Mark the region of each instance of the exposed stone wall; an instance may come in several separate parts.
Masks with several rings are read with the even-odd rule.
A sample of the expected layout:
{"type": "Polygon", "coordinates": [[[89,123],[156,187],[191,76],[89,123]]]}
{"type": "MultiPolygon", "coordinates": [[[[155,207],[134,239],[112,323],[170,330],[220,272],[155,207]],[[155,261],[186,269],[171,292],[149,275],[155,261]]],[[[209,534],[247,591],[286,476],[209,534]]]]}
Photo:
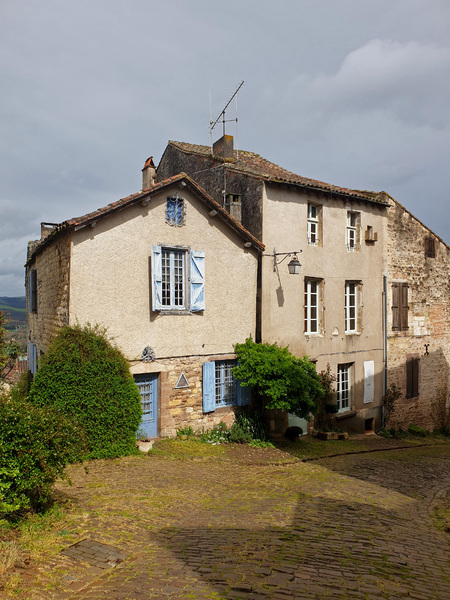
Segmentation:
{"type": "Polygon", "coordinates": [[[226,162],[210,157],[195,155],[183,152],[168,144],[157,170],[157,182],[162,181],[181,172],[185,172],[200,185],[223,207],[223,191],[242,196],[242,224],[258,239],[262,240],[262,193],[263,185],[261,181],[229,169],[226,162]]]}
{"type": "Polygon", "coordinates": [[[69,299],[70,244],[69,236],[62,235],[34,257],[34,261],[27,265],[26,290],[27,304],[27,320],[30,339],[38,346],[38,353],[46,351],[53,336],[63,326],[68,325],[69,299]],[[29,273],[32,268],[37,270],[37,313],[31,313],[29,303],[29,273]]]}
{"type": "Polygon", "coordinates": [[[396,384],[402,391],[402,396],[396,403],[394,411],[387,426],[406,428],[412,423],[430,430],[448,423],[450,403],[450,248],[398,203],[394,202],[388,212],[387,234],[387,263],[388,283],[387,287],[388,347],[388,387],[396,384]],[[408,284],[408,330],[393,332],[392,283],[401,282],[408,284]],[[415,397],[406,399],[406,361],[412,358],[419,358],[418,381],[419,394],[415,397]],[[434,238],[435,258],[427,257],[425,251],[425,238],[434,238]]]}
{"type": "Polygon", "coordinates": [[[161,436],[175,436],[177,429],[191,426],[194,431],[210,429],[222,421],[229,426],[234,422],[235,412],[235,407],[227,407],[219,408],[210,413],[203,413],[202,386],[202,373],[203,363],[218,360],[234,359],[234,355],[202,356],[179,357],[157,361],[145,367],[140,363],[134,363],[132,370],[133,374],[144,372],[147,367],[158,374],[158,409],[159,417],[158,430],[161,436]],[[189,384],[188,388],[176,389],[177,382],[183,372],[189,384]]]}

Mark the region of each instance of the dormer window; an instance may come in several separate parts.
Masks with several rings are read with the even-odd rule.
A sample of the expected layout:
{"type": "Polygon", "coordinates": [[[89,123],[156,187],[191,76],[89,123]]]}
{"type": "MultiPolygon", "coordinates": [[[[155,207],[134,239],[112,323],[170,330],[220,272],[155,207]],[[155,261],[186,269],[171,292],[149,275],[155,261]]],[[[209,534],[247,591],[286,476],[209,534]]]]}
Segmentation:
{"type": "Polygon", "coordinates": [[[185,224],[185,204],[183,198],[173,197],[168,197],[166,205],[166,223],[172,226],[178,227],[185,224]]]}

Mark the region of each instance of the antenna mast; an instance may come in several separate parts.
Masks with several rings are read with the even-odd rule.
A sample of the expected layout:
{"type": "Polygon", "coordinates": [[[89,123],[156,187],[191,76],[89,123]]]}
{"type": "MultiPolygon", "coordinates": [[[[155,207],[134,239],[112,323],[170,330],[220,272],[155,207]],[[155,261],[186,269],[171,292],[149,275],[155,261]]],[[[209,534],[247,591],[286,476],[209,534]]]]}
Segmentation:
{"type": "Polygon", "coordinates": [[[225,135],[225,123],[229,121],[235,121],[237,124],[238,118],[226,120],[225,115],[226,110],[243,85],[244,83],[244,79],[238,86],[231,97],[214,122],[210,120],[210,128],[211,140],[212,138],[212,132],[216,124],[221,120],[223,125],[223,135],[225,135]]]}

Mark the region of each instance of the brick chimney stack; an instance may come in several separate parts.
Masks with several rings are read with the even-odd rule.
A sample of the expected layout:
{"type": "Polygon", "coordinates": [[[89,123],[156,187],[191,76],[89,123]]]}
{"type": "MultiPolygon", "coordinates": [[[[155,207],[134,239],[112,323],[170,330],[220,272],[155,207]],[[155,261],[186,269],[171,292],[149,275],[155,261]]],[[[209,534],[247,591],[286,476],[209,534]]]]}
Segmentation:
{"type": "Polygon", "coordinates": [[[153,160],[152,156],[147,159],[142,170],[142,190],[147,189],[153,186],[155,182],[156,170],[153,160]]]}

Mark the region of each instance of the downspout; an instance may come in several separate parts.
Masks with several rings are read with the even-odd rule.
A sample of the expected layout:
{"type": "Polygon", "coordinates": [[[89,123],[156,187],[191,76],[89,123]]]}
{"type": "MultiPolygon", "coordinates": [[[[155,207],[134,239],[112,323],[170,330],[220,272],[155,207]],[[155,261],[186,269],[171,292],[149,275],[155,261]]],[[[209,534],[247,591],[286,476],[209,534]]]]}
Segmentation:
{"type": "Polygon", "coordinates": [[[388,360],[387,337],[387,277],[385,274],[383,278],[383,344],[384,375],[383,382],[383,393],[382,416],[382,428],[384,429],[386,425],[385,418],[385,411],[384,400],[387,392],[388,376],[388,360]]]}

